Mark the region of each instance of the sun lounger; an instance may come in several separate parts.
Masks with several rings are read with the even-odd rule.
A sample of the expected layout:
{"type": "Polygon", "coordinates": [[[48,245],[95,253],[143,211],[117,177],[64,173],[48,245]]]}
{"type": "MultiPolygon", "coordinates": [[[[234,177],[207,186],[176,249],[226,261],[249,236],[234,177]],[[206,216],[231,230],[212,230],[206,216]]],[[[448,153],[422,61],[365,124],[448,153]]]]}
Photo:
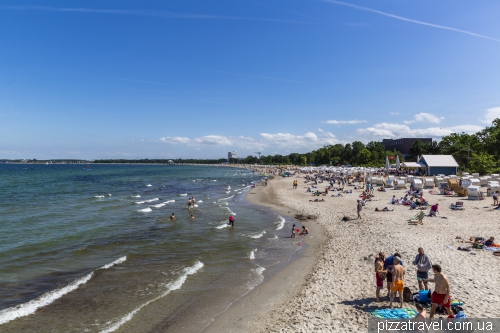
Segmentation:
{"type": "Polygon", "coordinates": [[[409,224],[423,224],[423,219],[425,215],[423,211],[420,211],[417,215],[410,217],[409,224]]]}

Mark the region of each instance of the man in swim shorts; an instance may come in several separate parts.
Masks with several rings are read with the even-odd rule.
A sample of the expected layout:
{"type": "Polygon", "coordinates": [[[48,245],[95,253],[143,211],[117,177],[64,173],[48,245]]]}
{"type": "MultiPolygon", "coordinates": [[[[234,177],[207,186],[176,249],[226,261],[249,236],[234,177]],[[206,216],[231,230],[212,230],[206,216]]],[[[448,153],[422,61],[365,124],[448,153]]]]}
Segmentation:
{"type": "Polygon", "coordinates": [[[391,309],[394,297],[398,293],[399,295],[401,308],[403,308],[403,300],[404,282],[405,268],[400,264],[401,260],[398,256],[394,256],[393,259],[394,264],[393,271],[392,283],[390,287],[391,291],[390,300],[390,307],[391,309]]]}
{"type": "Polygon", "coordinates": [[[451,308],[450,286],[448,279],[445,275],[441,273],[442,269],[441,266],[436,264],[437,265],[432,265],[432,270],[434,273],[434,279],[429,279],[426,281],[435,283],[435,290],[432,294],[431,301],[432,305],[430,313],[430,318],[432,318],[438,305],[443,305],[449,315],[448,318],[455,318],[451,308]]]}
{"type": "Polygon", "coordinates": [[[385,255],[383,252],[380,252],[375,260],[376,285],[376,298],[377,302],[380,302],[380,292],[383,288],[383,279],[386,272],[384,269],[384,265],[385,255]]]}
{"type": "MultiPolygon", "coordinates": [[[[392,275],[394,264],[394,260],[393,262],[394,257],[398,257],[401,258],[401,255],[397,252],[392,255],[386,258],[384,264],[384,268],[387,272],[386,276],[387,278],[387,297],[390,297],[390,287],[392,283],[393,279],[393,273],[392,275]]],[[[400,265],[404,267],[404,263],[403,263],[400,258],[400,265]]]]}

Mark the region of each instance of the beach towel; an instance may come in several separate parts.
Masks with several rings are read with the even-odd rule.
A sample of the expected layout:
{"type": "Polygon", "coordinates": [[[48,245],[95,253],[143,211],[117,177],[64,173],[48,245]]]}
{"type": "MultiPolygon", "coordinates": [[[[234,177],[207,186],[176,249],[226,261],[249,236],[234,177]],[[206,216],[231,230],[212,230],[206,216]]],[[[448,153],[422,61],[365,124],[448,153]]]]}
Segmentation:
{"type": "Polygon", "coordinates": [[[417,315],[417,311],[415,309],[407,308],[398,308],[394,309],[379,309],[371,311],[371,313],[374,317],[382,319],[409,319],[413,318],[417,315]]]}
{"type": "Polygon", "coordinates": [[[500,248],[496,247],[485,247],[484,250],[492,251],[495,252],[500,251],[500,248]]]}
{"type": "Polygon", "coordinates": [[[451,300],[451,306],[462,306],[464,305],[464,301],[460,300],[451,300]]]}

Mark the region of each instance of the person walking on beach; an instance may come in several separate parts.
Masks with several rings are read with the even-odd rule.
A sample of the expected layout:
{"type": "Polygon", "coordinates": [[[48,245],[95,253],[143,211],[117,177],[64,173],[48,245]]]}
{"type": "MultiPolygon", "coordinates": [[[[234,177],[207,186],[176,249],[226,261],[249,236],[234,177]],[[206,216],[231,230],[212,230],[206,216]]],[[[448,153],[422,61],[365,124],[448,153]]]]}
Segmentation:
{"type": "Polygon", "coordinates": [[[401,308],[403,308],[403,300],[404,282],[405,268],[400,264],[401,260],[398,256],[394,256],[393,261],[394,261],[393,274],[393,280],[390,289],[391,289],[390,302],[390,308],[392,308],[393,299],[396,295],[397,292],[399,295],[401,308]]]}
{"type": "Polygon", "coordinates": [[[358,198],[357,203],[357,217],[358,219],[362,219],[361,214],[362,208],[362,204],[360,200],[358,198]]]}
{"type": "Polygon", "coordinates": [[[235,219],[233,215],[230,215],[229,220],[229,225],[230,225],[234,227],[234,221],[235,219]]]}
{"type": "Polygon", "coordinates": [[[297,189],[298,182],[296,181],[298,180],[294,180],[293,183],[293,189],[297,189]]]}
{"type": "Polygon", "coordinates": [[[387,272],[384,268],[385,254],[382,252],[380,252],[375,260],[375,264],[376,282],[376,301],[380,303],[380,292],[383,288],[383,281],[385,277],[386,272],[387,272]]]}
{"type": "Polygon", "coordinates": [[[432,318],[438,305],[443,305],[449,315],[448,318],[454,318],[453,311],[452,313],[451,306],[450,287],[448,278],[443,274],[441,266],[436,264],[431,266],[434,274],[434,279],[429,279],[426,281],[435,283],[435,289],[431,297],[431,302],[432,304],[429,318],[432,318]]]}
{"type": "Polygon", "coordinates": [[[497,206],[499,205],[498,198],[499,192],[497,191],[495,191],[492,196],[493,198],[493,206],[497,206]]]}
{"type": "Polygon", "coordinates": [[[428,290],[428,285],[427,281],[428,277],[428,272],[432,267],[431,261],[428,256],[424,253],[424,250],[421,246],[418,250],[418,253],[413,261],[413,265],[417,265],[417,277],[419,288],[419,290],[428,290]]]}

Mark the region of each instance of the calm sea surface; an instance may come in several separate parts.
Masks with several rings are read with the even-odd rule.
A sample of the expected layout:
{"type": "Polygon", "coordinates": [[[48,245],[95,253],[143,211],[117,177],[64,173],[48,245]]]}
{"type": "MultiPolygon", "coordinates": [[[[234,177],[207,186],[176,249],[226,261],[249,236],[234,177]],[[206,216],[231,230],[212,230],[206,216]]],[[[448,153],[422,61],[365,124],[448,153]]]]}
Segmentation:
{"type": "Polygon", "coordinates": [[[0,164],[0,332],[199,332],[219,313],[262,281],[264,274],[288,260],[298,248],[296,240],[288,238],[292,222],[266,209],[248,204],[242,197],[262,177],[248,170],[219,167],[150,165],[91,165],[91,171],[82,165],[26,165],[0,164]],[[188,211],[187,199],[194,195],[197,207],[188,211]],[[227,217],[235,213],[235,228],[227,226],[227,217]],[[170,221],[170,213],[175,213],[177,220],[170,221]]]}

